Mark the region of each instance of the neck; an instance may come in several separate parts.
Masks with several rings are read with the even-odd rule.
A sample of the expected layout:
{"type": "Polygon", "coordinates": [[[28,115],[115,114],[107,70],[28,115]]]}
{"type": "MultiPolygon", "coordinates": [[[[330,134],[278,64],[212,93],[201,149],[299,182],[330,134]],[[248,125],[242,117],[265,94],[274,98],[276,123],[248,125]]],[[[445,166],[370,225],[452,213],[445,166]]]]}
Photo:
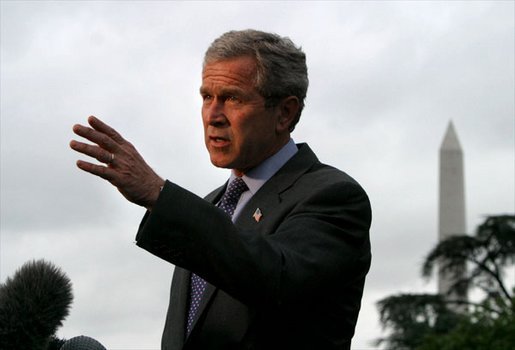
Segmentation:
{"type": "Polygon", "coordinates": [[[272,158],[282,150],[284,149],[287,144],[291,141],[293,144],[293,140],[292,141],[288,134],[288,139],[283,141],[270,152],[258,163],[251,167],[250,167],[243,169],[231,169],[232,173],[237,177],[241,177],[247,174],[254,169],[258,168],[261,164],[265,163],[268,160],[272,158]]]}

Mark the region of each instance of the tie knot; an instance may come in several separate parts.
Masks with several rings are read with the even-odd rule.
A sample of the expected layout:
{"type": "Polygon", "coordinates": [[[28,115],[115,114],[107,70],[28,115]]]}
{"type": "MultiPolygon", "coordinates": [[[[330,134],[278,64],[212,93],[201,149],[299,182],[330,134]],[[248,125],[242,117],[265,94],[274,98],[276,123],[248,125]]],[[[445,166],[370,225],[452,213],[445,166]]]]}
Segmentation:
{"type": "Polygon", "coordinates": [[[226,192],[229,193],[233,194],[239,197],[244,192],[249,188],[241,177],[237,177],[229,184],[226,192]]]}
{"type": "Polygon", "coordinates": [[[222,198],[220,202],[219,207],[232,217],[233,214],[239,199],[242,193],[249,189],[248,187],[241,177],[237,177],[232,181],[230,182],[225,193],[222,198]]]}

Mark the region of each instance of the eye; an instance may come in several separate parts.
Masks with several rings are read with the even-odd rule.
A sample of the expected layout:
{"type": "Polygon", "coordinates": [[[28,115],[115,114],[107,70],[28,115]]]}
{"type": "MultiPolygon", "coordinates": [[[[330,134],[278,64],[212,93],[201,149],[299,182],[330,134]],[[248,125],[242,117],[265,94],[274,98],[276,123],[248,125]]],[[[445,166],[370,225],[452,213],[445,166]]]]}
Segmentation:
{"type": "Polygon", "coordinates": [[[241,99],[234,95],[231,95],[226,98],[226,101],[233,103],[241,103],[241,99]]]}
{"type": "Polygon", "coordinates": [[[212,96],[208,94],[202,94],[201,96],[203,101],[210,101],[212,98],[212,96]]]}

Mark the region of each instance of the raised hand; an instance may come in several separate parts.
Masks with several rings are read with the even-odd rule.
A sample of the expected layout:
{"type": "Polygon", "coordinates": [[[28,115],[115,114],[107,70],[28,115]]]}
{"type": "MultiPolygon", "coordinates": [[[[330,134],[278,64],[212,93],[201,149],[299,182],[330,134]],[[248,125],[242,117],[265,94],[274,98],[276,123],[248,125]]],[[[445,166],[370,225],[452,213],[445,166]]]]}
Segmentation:
{"type": "Polygon", "coordinates": [[[89,116],[88,121],[90,127],[77,124],[73,126],[74,133],[92,142],[93,145],[74,140],[70,141],[70,147],[76,151],[94,158],[105,165],[94,164],[86,161],[78,160],[77,165],[80,169],[100,177],[108,181],[118,189],[126,199],[134,203],[145,207],[151,210],[159,195],[160,190],[164,184],[164,180],[156,174],[141,156],[133,145],[127,141],[115,130],[94,116],[89,116]]]}

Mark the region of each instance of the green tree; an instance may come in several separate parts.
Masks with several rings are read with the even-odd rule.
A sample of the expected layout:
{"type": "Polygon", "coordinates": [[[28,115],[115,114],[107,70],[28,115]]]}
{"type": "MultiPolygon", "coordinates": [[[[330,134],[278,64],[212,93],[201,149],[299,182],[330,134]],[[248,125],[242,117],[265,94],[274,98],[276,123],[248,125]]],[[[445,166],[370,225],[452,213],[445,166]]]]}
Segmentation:
{"type": "MultiPolygon", "coordinates": [[[[490,216],[478,228],[475,236],[461,235],[451,237],[441,242],[430,252],[425,261],[422,273],[424,277],[430,277],[437,263],[444,272],[454,273],[456,278],[455,282],[451,287],[452,292],[468,286],[480,289],[485,295],[483,302],[479,304],[470,303],[466,300],[456,301],[460,303],[465,303],[475,308],[480,308],[499,313],[507,308],[515,310],[515,304],[504,279],[504,273],[507,267],[515,263],[515,216],[511,215],[490,216]],[[468,263],[468,270],[463,271],[462,267],[464,261],[468,263]]],[[[513,282],[513,278],[509,280],[513,282]]]]}
{"type": "Polygon", "coordinates": [[[438,336],[444,334],[450,329],[456,326],[461,317],[448,308],[446,302],[442,296],[437,294],[397,294],[378,301],[378,306],[380,317],[380,321],[384,328],[388,328],[392,331],[387,337],[378,339],[376,345],[386,345],[387,349],[406,350],[414,349],[423,344],[425,334],[438,336]]]}
{"type": "Polygon", "coordinates": [[[470,350],[513,350],[515,347],[515,313],[507,311],[501,313],[492,318],[488,312],[475,313],[469,318],[464,318],[453,328],[445,334],[441,335],[437,335],[428,333],[421,344],[416,347],[416,350],[461,350],[465,349],[470,350]]]}
{"type": "Polygon", "coordinates": [[[434,294],[399,294],[382,299],[377,304],[381,323],[384,329],[389,329],[390,333],[385,338],[377,339],[377,344],[382,344],[392,349],[405,350],[424,350],[493,349],[500,350],[515,348],[515,290],[510,292],[504,278],[504,273],[515,261],[515,215],[501,215],[487,217],[483,224],[479,226],[474,236],[462,235],[454,236],[440,242],[430,251],[423,264],[422,275],[429,279],[437,264],[441,270],[454,274],[456,279],[449,292],[458,292],[464,289],[476,288],[482,291],[484,296],[480,302],[474,303],[464,300],[447,300],[444,295],[434,294]],[[467,306],[465,313],[456,313],[452,306],[457,303],[467,306]],[[469,269],[463,270],[464,262],[468,265],[469,269]]]}

